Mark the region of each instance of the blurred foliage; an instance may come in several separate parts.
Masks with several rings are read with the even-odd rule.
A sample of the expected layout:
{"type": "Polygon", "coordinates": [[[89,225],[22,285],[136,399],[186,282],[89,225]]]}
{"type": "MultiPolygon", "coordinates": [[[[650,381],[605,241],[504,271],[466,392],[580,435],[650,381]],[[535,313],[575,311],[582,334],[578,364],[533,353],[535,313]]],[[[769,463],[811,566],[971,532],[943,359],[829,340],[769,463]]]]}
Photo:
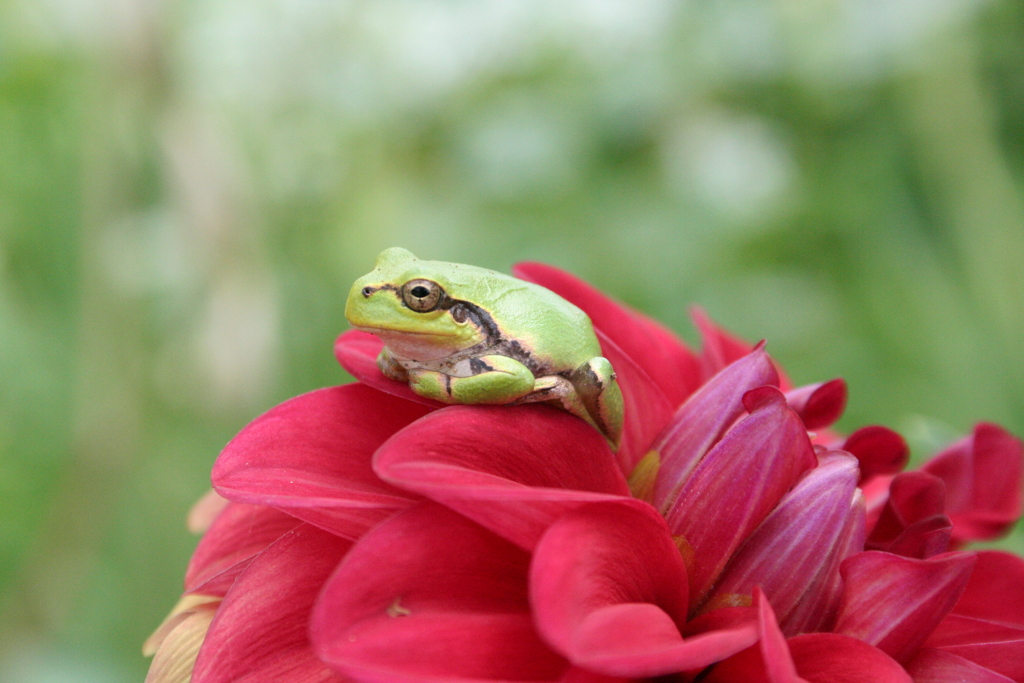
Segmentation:
{"type": "Polygon", "coordinates": [[[852,389],[844,429],[876,421],[905,431],[920,458],[985,418],[1024,434],[1024,43],[1024,5],[1010,0],[768,1],[573,0],[559,3],[450,0],[0,0],[0,596],[0,679],[7,681],[139,681],[147,665],[137,648],[175,600],[194,539],[183,530],[183,516],[208,485],[208,470],[220,447],[253,416],[295,393],[347,380],[330,353],[348,286],[385,246],[403,245],[420,255],[507,270],[517,260],[539,259],[571,270],[695,340],[687,313],[692,303],[749,340],[763,338],[797,383],[844,376],[852,389]]]}

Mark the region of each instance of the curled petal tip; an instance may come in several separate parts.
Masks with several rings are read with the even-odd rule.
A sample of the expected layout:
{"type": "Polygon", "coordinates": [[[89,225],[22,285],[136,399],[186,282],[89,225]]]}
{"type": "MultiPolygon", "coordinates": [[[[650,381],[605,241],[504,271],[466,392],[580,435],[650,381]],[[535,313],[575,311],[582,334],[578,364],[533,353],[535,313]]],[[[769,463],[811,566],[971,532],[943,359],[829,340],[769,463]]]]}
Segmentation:
{"type": "Polygon", "coordinates": [[[862,482],[880,475],[891,475],[901,471],[906,465],[909,459],[910,449],[903,437],[891,429],[877,425],[871,425],[856,430],[837,447],[854,455],[860,463],[862,482]]]}
{"type": "Polygon", "coordinates": [[[838,378],[826,382],[799,388],[786,392],[786,398],[789,404],[801,417],[807,429],[812,431],[825,428],[833,424],[842,414],[845,408],[847,400],[847,387],[844,379],[838,378]]]}

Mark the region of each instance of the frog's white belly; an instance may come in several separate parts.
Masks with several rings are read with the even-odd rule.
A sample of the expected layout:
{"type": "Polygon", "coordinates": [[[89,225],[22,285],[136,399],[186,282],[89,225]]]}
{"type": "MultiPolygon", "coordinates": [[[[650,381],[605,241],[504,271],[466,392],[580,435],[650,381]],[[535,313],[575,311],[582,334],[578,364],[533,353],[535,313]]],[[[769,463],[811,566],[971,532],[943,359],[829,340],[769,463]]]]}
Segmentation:
{"type": "Polygon", "coordinates": [[[439,359],[424,361],[412,360],[394,356],[396,361],[407,370],[424,370],[438,372],[457,378],[474,376],[471,366],[471,358],[477,357],[451,356],[439,359]]]}
{"type": "Polygon", "coordinates": [[[396,360],[425,363],[440,362],[452,357],[451,348],[445,348],[437,342],[439,336],[404,332],[398,333],[376,328],[363,327],[358,329],[372,333],[382,340],[396,360]]]}

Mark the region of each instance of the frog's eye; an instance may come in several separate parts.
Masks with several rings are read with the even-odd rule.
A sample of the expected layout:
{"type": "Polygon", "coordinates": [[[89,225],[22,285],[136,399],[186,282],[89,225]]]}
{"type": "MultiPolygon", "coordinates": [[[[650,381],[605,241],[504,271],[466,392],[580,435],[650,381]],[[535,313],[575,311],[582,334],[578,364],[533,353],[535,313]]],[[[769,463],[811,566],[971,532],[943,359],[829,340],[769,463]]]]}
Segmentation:
{"type": "Polygon", "coordinates": [[[402,288],[402,294],[405,304],[411,309],[418,312],[428,312],[436,309],[441,302],[443,290],[438,284],[433,281],[422,279],[408,281],[402,288]]]}

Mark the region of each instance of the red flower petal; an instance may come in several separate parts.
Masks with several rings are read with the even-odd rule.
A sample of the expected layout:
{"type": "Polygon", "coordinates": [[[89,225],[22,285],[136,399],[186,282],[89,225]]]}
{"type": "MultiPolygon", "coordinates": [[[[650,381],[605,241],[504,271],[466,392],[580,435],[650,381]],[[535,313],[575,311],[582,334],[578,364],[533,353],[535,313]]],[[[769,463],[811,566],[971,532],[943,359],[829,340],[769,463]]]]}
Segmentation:
{"type": "Polygon", "coordinates": [[[628,496],[628,487],[605,440],[593,427],[564,411],[545,406],[530,405],[524,406],[454,406],[435,412],[396,434],[378,450],[373,464],[381,479],[444,504],[523,548],[530,549],[554,519],[584,503],[628,496]]]}
{"type": "Polygon", "coordinates": [[[912,679],[896,661],[881,650],[859,640],[832,633],[799,635],[787,641],[798,673],[810,683],[832,683],[840,681],[844,683],[911,683],[912,679]]]}
{"type": "MultiPolygon", "coordinates": [[[[702,380],[699,362],[695,354],[680,341],[677,336],[652,319],[612,299],[587,283],[559,269],[541,263],[519,263],[513,270],[515,276],[550,289],[586,312],[595,327],[603,333],[642,368],[669,400],[671,409],[678,405],[701,384],[702,380]]],[[[609,358],[618,372],[618,367],[613,359],[609,358]]]]}
{"type": "Polygon", "coordinates": [[[762,594],[758,598],[761,638],[758,644],[713,667],[705,682],[713,683],[911,683],[911,678],[901,666],[886,654],[862,641],[842,635],[827,633],[806,634],[784,640],[775,620],[774,614],[762,594]]]}
{"type": "Polygon", "coordinates": [[[346,538],[356,539],[363,531],[394,512],[410,504],[411,496],[384,483],[373,472],[370,465],[371,455],[384,440],[428,411],[423,406],[397,399],[357,383],[310,392],[292,399],[274,408],[248,425],[225,448],[213,467],[212,480],[220,495],[235,501],[271,506],[346,538]]]}
{"type": "Polygon", "coordinates": [[[929,648],[922,648],[908,664],[907,669],[916,683],[1015,683],[1012,679],[987,669],[954,654],[929,648]]]}
{"type": "Polygon", "coordinates": [[[977,553],[978,560],[965,591],[953,609],[953,613],[982,619],[1018,628],[1024,629],[1024,559],[1006,552],[996,551],[981,551],[977,553]]]}
{"type": "Polygon", "coordinates": [[[744,395],[750,414],[739,421],[699,463],[680,491],[675,504],[666,517],[673,534],[683,536],[693,553],[693,567],[690,573],[691,609],[700,605],[734,551],[767,515],[804,472],[816,464],[816,458],[801,419],[786,405],[783,393],[772,387],[763,387],[744,395]]]}
{"type": "Polygon", "coordinates": [[[1024,560],[1008,553],[997,551],[983,551],[978,553],[978,560],[965,591],[951,613],[939,625],[926,643],[928,647],[939,648],[946,653],[952,653],[1018,681],[1024,680],[1024,560]]]}
{"type": "Polygon", "coordinates": [[[845,584],[844,600],[836,628],[837,632],[855,637],[876,646],[899,661],[910,659],[964,592],[977,558],[971,553],[950,553],[923,560],[902,557],[877,551],[866,551],[844,560],[841,571],[845,584]]]}
{"type": "Polygon", "coordinates": [[[712,607],[726,600],[732,602],[735,595],[752,595],[755,586],[760,586],[784,628],[790,615],[802,603],[817,603],[825,597],[821,592],[829,582],[827,573],[839,570],[833,554],[852,514],[863,513],[854,503],[859,494],[856,488],[858,473],[856,460],[845,454],[830,456],[795,485],[740,547],[709,595],[707,605],[712,607]]]}
{"type": "Polygon", "coordinates": [[[953,543],[992,539],[1002,535],[1022,514],[1022,489],[1024,485],[1024,446],[1016,437],[994,424],[982,423],[977,425],[972,435],[954,444],[924,465],[923,470],[941,478],[946,483],[946,512],[953,521],[953,543]]]}
{"type": "Polygon", "coordinates": [[[862,482],[879,475],[894,474],[902,470],[906,465],[909,458],[909,448],[902,436],[890,429],[876,424],[855,430],[843,443],[837,445],[838,449],[848,452],[855,456],[860,464],[862,482]]]}
{"type": "Polygon", "coordinates": [[[745,393],[759,386],[778,384],[777,374],[768,356],[762,349],[758,349],[730,365],[704,385],[680,407],[653,447],[661,462],[655,481],[652,502],[662,513],[666,513],[676,500],[682,487],[698,463],[723,434],[744,412],[742,398],[745,393]]]}
{"type": "MultiPolygon", "coordinates": [[[[669,419],[674,405],[645,371],[608,336],[598,329],[597,334],[604,354],[614,367],[623,396],[625,417],[622,438],[618,454],[623,471],[628,473],[669,419]]],[[[335,354],[345,369],[362,383],[389,394],[434,408],[445,407],[442,403],[416,395],[407,384],[389,379],[380,372],[376,364],[376,357],[383,345],[376,336],[356,330],[351,330],[342,334],[335,343],[335,354]]]]}
{"type": "Polygon", "coordinates": [[[921,559],[925,559],[946,552],[949,548],[952,529],[952,523],[946,515],[935,515],[912,524],[884,549],[894,554],[921,559]]]}
{"type": "Polygon", "coordinates": [[[760,636],[759,648],[767,679],[773,683],[807,683],[798,674],[790,650],[777,621],[776,616],[766,596],[759,588],[755,588],[753,597],[757,606],[760,636]]]}
{"type": "Polygon", "coordinates": [[[323,683],[343,680],[316,658],[309,644],[307,626],[312,605],[323,583],[350,546],[349,542],[310,526],[304,525],[284,536],[256,558],[239,578],[219,608],[198,656],[192,679],[193,683],[252,683],[281,680],[298,683],[323,683]]]}
{"type": "Polygon", "coordinates": [[[952,525],[950,521],[943,513],[945,501],[945,485],[939,477],[920,471],[897,474],[890,483],[888,497],[869,536],[866,547],[870,549],[883,550],[910,557],[925,558],[947,551],[952,525]]]}
{"type": "Polygon", "coordinates": [[[616,456],[623,474],[631,473],[636,464],[645,453],[654,439],[671,419],[673,406],[670,401],[640,366],[599,330],[598,335],[605,355],[612,364],[623,396],[624,420],[621,443],[616,456]]]}
{"type": "Polygon", "coordinates": [[[279,538],[302,523],[296,518],[272,508],[261,506],[229,502],[217,517],[199,543],[189,563],[185,578],[185,591],[223,596],[252,559],[279,538]]]}
{"type": "Polygon", "coordinates": [[[827,382],[802,387],[786,392],[786,398],[789,405],[802,419],[807,429],[812,431],[822,429],[831,425],[841,416],[845,408],[847,400],[847,387],[844,379],[838,378],[827,382]]]}
{"type": "Polygon", "coordinates": [[[753,597],[757,612],[759,639],[757,644],[714,666],[704,680],[709,683],[808,683],[798,675],[786,642],[779,628],[770,605],[762,592],[755,587],[753,597]]]}
{"type": "Polygon", "coordinates": [[[548,643],[578,666],[609,675],[634,677],[658,675],[700,668],[737,652],[757,640],[756,628],[751,621],[685,639],[679,634],[687,609],[686,575],[682,560],[662,518],[648,504],[625,500],[587,505],[558,519],[545,533],[535,551],[530,573],[532,602],[538,627],[548,643]]]}
{"type": "Polygon", "coordinates": [[[938,626],[926,642],[926,647],[937,649],[957,655],[986,668],[1006,676],[1016,681],[1024,681],[1024,630],[985,620],[956,614],[949,614],[938,626]]]}
{"type": "Polygon", "coordinates": [[[413,392],[408,383],[389,379],[380,372],[376,362],[377,357],[383,347],[383,342],[372,334],[357,330],[348,330],[340,335],[335,342],[334,351],[336,358],[345,370],[361,383],[388,394],[433,408],[444,407],[443,403],[423,397],[413,392]]]}
{"type": "Polygon", "coordinates": [[[533,628],[527,596],[529,554],[439,505],[423,504],[393,517],[368,532],[352,549],[325,586],[312,617],[311,632],[317,653],[325,662],[358,681],[381,683],[424,681],[558,680],[570,666],[545,646],[533,628]]]}

